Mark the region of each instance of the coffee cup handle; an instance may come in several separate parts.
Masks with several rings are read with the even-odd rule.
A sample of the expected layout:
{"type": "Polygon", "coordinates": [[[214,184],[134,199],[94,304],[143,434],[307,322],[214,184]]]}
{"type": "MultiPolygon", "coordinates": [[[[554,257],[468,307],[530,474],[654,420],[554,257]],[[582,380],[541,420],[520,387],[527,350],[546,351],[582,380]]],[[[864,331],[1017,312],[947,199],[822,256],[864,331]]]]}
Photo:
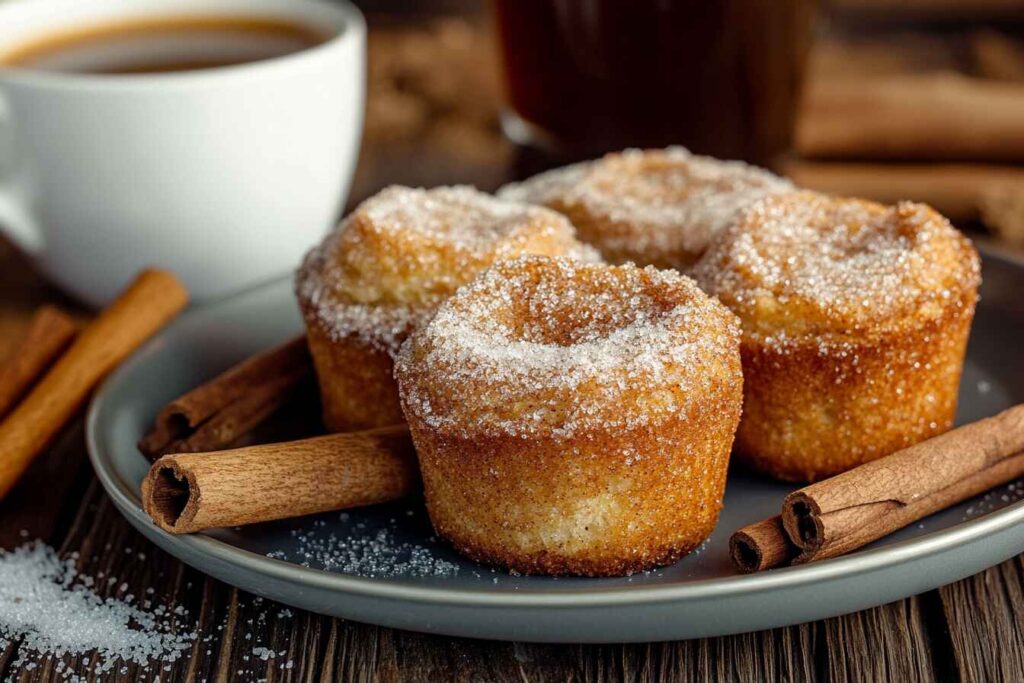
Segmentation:
{"type": "Polygon", "coordinates": [[[2,92],[0,92],[0,160],[8,159],[8,164],[0,164],[0,231],[10,238],[19,248],[30,254],[39,252],[43,245],[41,233],[35,220],[28,209],[28,194],[25,190],[24,174],[17,153],[14,127],[10,108],[6,103],[2,92]]]}

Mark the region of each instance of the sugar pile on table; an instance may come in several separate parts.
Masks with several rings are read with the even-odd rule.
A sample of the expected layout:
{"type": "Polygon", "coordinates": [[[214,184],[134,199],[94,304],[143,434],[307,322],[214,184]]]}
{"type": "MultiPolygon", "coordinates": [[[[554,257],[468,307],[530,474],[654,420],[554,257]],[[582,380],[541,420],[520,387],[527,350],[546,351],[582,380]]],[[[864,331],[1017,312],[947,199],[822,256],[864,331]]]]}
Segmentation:
{"type": "Polygon", "coordinates": [[[177,660],[191,645],[195,635],[190,632],[174,632],[178,613],[161,606],[150,610],[134,606],[130,595],[122,599],[101,597],[91,589],[95,583],[91,577],[79,575],[75,568],[76,554],[62,561],[51,547],[35,541],[11,551],[0,551],[0,647],[17,638],[23,660],[27,651],[59,656],[97,653],[90,667],[93,673],[109,672],[123,662],[146,664],[157,658],[165,663],[177,660]]]}

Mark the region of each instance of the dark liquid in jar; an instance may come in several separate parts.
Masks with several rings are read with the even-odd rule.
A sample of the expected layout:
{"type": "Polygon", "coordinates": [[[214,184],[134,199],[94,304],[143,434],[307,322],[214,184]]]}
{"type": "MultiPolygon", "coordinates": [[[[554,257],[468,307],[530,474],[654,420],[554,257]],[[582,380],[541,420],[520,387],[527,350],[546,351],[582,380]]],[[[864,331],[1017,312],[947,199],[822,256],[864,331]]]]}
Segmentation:
{"type": "Polygon", "coordinates": [[[630,146],[649,147],[682,144],[697,152],[767,164],[789,146],[804,63],[810,37],[816,0],[495,0],[510,106],[542,144],[582,157],[630,146]]]}

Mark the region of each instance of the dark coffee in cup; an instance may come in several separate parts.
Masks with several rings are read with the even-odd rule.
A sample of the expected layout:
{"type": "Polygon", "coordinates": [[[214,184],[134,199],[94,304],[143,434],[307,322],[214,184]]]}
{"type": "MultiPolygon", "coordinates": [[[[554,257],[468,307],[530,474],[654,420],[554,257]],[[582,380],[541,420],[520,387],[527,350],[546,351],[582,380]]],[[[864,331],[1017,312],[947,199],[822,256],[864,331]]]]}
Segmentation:
{"type": "Polygon", "coordinates": [[[26,40],[0,54],[0,67],[6,66],[77,73],[110,74],[132,74],[186,71],[234,65],[283,56],[321,44],[330,37],[314,28],[280,18],[249,16],[154,16],[145,18],[125,19],[45,33],[26,40]]]}

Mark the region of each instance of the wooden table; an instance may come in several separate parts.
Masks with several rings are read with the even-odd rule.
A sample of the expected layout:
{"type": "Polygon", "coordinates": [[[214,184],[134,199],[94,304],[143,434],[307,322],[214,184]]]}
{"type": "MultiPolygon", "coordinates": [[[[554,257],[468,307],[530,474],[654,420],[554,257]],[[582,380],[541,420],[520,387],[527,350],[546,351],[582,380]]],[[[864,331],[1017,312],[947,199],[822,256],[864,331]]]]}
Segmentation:
{"type": "MultiPolygon", "coordinates": [[[[120,516],[97,483],[85,457],[81,426],[77,423],[35,465],[11,495],[0,504],[0,546],[10,548],[37,537],[67,553],[78,552],[81,573],[119,577],[117,583],[100,585],[102,595],[140,594],[148,587],[155,588],[154,601],[185,606],[200,633],[190,654],[166,667],[152,666],[144,673],[133,665],[108,677],[112,680],[214,680],[259,679],[295,681],[338,680],[482,681],[826,680],[989,680],[1024,681],[1024,562],[1021,556],[964,581],[903,601],[835,619],[762,632],[702,640],[622,646],[537,645],[478,641],[423,635],[297,612],[283,617],[281,607],[232,588],[191,569],[151,545],[120,516]],[[287,654],[268,663],[251,656],[254,643],[287,654]]],[[[446,104],[419,116],[417,132],[377,127],[365,146],[353,192],[356,200],[389,183],[434,184],[471,181],[487,188],[521,172],[523,160],[501,140],[492,123],[459,126],[473,115],[446,104]]],[[[9,349],[37,304],[51,301],[72,309],[75,305],[47,285],[9,245],[0,242],[0,356],[9,349]]],[[[58,661],[51,656],[34,669],[16,666],[18,643],[0,651],[0,678],[28,681],[59,680],[58,661]]],[[[455,42],[467,38],[455,26],[455,42]]],[[[385,46],[371,44],[371,54],[385,46]]]]}

